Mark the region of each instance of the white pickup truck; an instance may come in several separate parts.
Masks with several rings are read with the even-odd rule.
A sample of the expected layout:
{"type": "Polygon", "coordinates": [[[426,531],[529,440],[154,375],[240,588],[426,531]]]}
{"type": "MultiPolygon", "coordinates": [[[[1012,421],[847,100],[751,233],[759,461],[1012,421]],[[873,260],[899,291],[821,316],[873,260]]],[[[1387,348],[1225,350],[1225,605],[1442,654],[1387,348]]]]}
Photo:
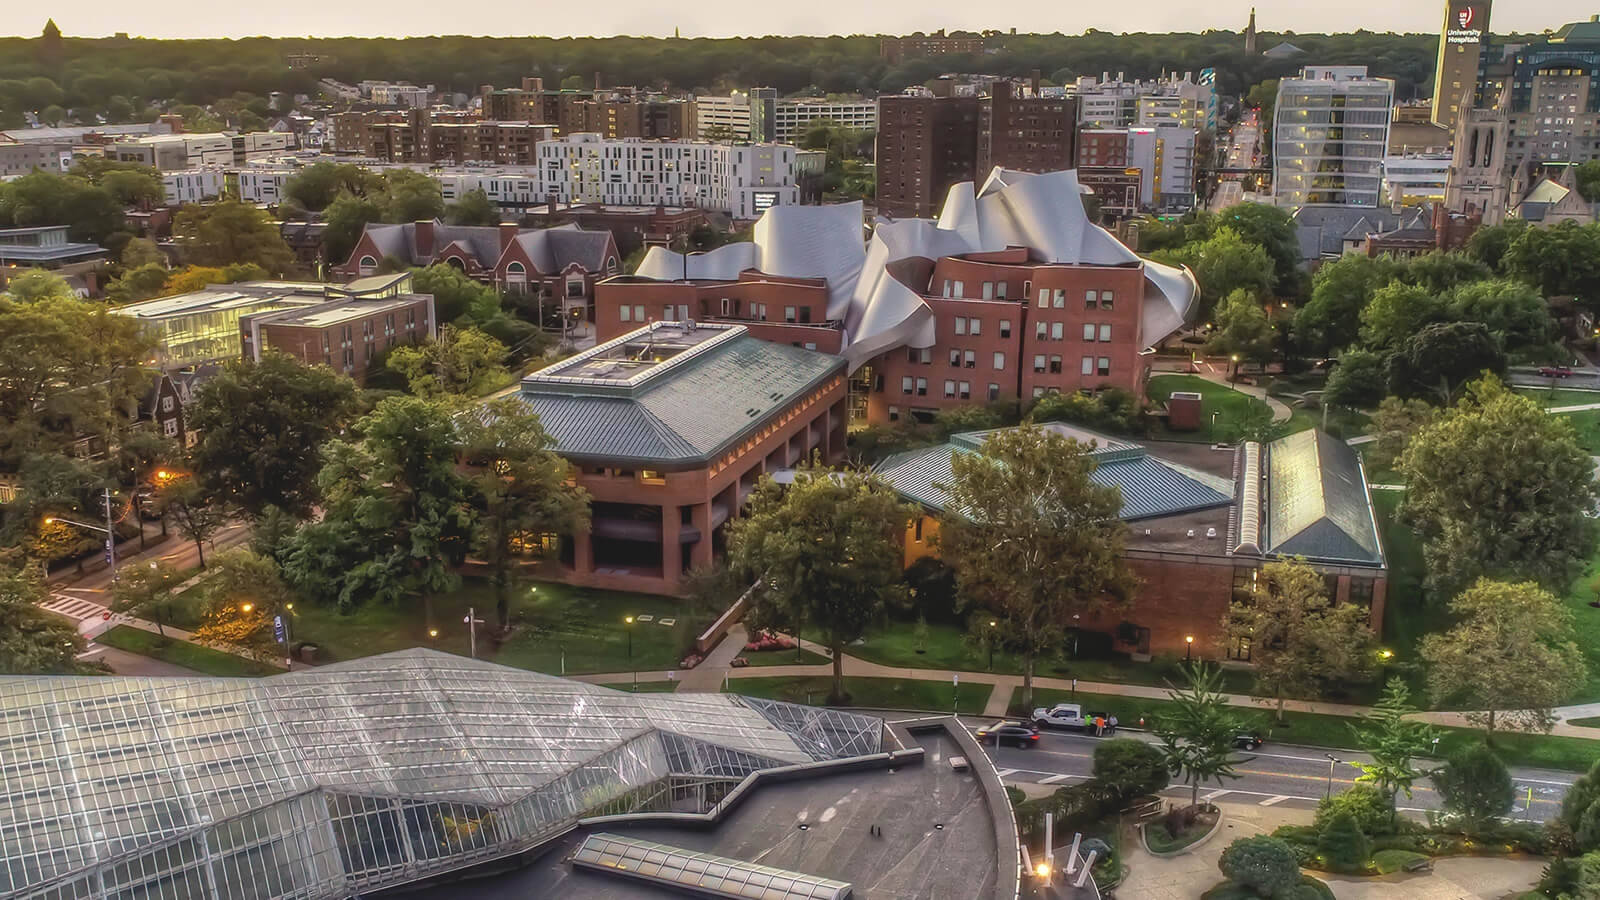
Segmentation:
{"type": "Polygon", "coordinates": [[[1089,727],[1079,704],[1060,703],[1050,708],[1038,708],[1033,711],[1032,718],[1038,728],[1065,728],[1083,731],[1089,727]]]}

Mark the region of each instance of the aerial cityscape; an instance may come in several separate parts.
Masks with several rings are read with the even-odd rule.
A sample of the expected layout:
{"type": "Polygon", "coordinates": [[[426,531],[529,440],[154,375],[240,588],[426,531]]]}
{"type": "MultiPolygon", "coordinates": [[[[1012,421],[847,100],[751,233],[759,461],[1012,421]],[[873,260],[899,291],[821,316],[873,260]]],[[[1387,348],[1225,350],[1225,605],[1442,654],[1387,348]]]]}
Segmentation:
{"type": "Polygon", "coordinates": [[[1416,4],[1370,23],[1342,8],[1108,7],[1062,31],[1059,9],[968,10],[665,8],[474,9],[471,19],[406,8],[139,10],[90,0],[47,17],[15,9],[0,40],[0,900],[340,900],[384,896],[537,900],[1045,900],[1600,900],[1600,17],[1558,0],[1491,10],[1490,0],[1416,4]]]}

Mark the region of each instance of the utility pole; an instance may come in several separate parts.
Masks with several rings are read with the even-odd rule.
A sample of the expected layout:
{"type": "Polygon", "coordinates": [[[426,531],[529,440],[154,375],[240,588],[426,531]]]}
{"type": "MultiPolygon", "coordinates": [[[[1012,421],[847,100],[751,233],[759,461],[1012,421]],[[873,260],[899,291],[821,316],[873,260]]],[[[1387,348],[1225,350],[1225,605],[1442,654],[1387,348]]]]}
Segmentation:
{"type": "Polygon", "coordinates": [[[115,550],[115,537],[111,506],[111,493],[109,487],[105,487],[103,493],[106,522],[106,559],[111,572],[111,581],[117,582],[117,572],[115,550]]]}
{"type": "Polygon", "coordinates": [[[476,651],[475,628],[476,624],[482,624],[483,620],[475,617],[475,608],[469,606],[469,611],[467,615],[464,619],[464,623],[469,624],[469,654],[471,658],[476,659],[476,651]]]}

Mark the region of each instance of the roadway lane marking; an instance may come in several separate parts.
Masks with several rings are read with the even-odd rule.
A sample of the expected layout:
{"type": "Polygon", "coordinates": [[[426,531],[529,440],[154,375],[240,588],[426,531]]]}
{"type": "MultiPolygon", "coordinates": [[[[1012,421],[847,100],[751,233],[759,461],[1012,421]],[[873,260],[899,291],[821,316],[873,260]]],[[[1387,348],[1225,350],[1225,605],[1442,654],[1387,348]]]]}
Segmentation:
{"type": "Polygon", "coordinates": [[[1015,774],[1020,770],[1013,768],[1003,768],[998,770],[997,771],[997,775],[1003,778],[1015,774]]]}
{"type": "Polygon", "coordinates": [[[1087,776],[1064,774],[1054,774],[1040,779],[1039,783],[1044,784],[1053,784],[1077,777],[1087,777],[1087,776]]]}
{"type": "Polygon", "coordinates": [[[1289,799],[1292,799],[1287,795],[1275,795],[1260,801],[1258,805],[1265,806],[1271,806],[1289,799]]]}

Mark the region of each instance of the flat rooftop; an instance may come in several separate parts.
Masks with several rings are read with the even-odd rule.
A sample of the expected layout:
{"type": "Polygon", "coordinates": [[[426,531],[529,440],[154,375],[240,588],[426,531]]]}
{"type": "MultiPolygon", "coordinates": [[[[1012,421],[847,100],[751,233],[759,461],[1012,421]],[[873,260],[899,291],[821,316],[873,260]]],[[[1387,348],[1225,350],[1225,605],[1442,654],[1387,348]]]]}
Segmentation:
{"type": "Polygon", "coordinates": [[[315,327],[325,327],[391,310],[397,310],[410,305],[418,299],[418,295],[401,295],[396,297],[365,299],[351,299],[337,303],[285,310],[264,320],[264,324],[315,327]]]}
{"type": "Polygon", "coordinates": [[[264,304],[278,303],[293,304],[308,304],[322,302],[325,285],[314,283],[277,282],[253,282],[244,284],[212,285],[201,290],[127,305],[115,308],[113,313],[148,321],[157,321],[205,312],[222,311],[243,307],[258,308],[264,304]]]}
{"type": "Polygon", "coordinates": [[[567,859],[590,833],[600,831],[849,883],[857,900],[925,900],[929,898],[984,900],[995,896],[1000,863],[994,820],[976,774],[951,770],[948,757],[962,754],[952,738],[941,731],[911,735],[896,727],[893,733],[907,747],[922,746],[926,755],[921,764],[804,779],[760,787],[719,824],[708,829],[613,824],[570,832],[526,868],[465,882],[441,885],[408,893],[419,900],[454,900],[465,895],[484,900],[680,900],[689,894],[572,866],[567,859]]]}
{"type": "Polygon", "coordinates": [[[648,328],[607,343],[540,372],[541,381],[544,377],[635,384],[664,369],[681,354],[696,348],[704,349],[737,336],[734,331],[726,326],[691,323],[658,323],[648,328]]]}

